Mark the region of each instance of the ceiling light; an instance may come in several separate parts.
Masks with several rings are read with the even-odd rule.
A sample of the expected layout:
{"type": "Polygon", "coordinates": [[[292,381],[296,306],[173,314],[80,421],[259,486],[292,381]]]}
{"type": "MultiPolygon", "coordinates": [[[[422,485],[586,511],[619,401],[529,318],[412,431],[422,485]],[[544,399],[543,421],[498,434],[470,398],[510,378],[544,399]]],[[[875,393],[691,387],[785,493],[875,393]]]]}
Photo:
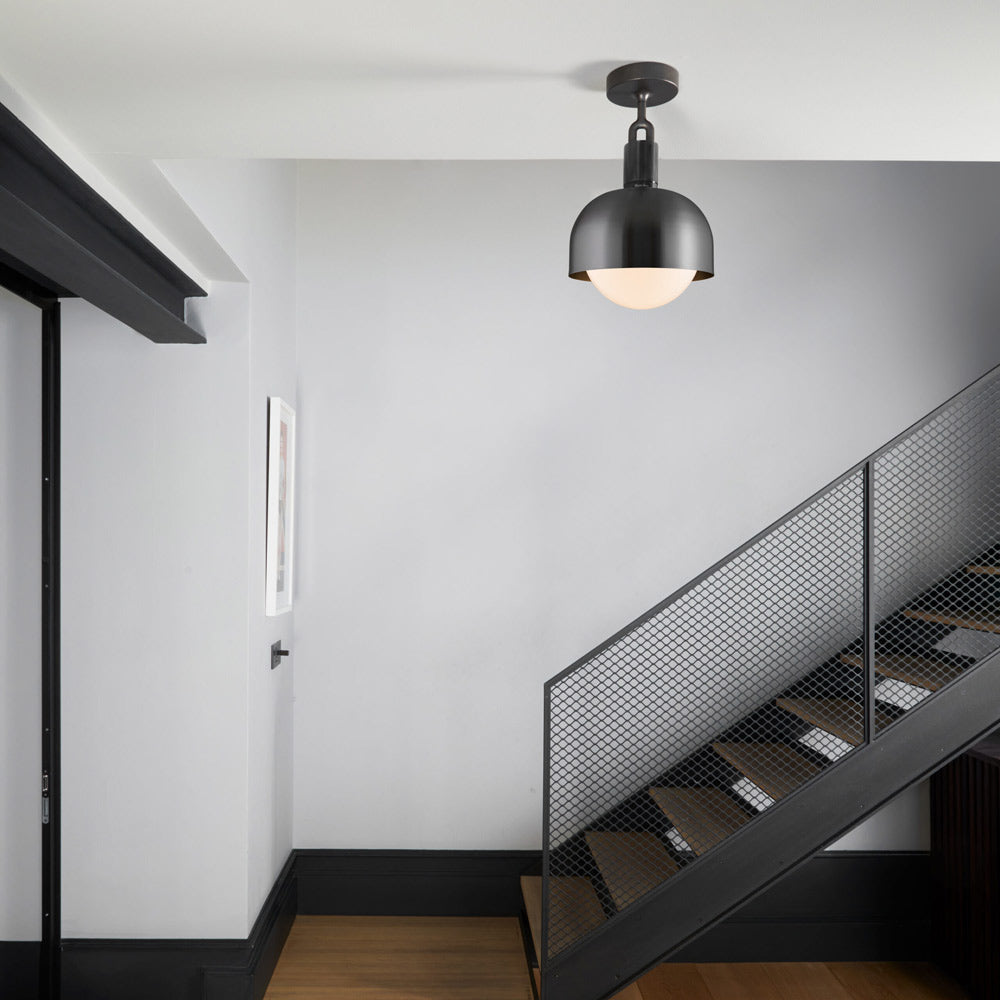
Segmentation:
{"type": "Polygon", "coordinates": [[[591,281],[608,300],[631,309],[648,309],[666,304],[681,294],[692,281],[710,278],[714,275],[713,236],[706,217],[688,197],[657,187],[657,147],[652,124],[646,119],[646,108],[669,102],[678,92],[678,72],[672,67],[663,63],[643,62],[618,67],[607,76],[606,97],[615,105],[638,108],[638,117],[630,127],[624,154],[624,188],[604,193],[585,206],[575,222],[570,238],[569,277],[591,281]]]}

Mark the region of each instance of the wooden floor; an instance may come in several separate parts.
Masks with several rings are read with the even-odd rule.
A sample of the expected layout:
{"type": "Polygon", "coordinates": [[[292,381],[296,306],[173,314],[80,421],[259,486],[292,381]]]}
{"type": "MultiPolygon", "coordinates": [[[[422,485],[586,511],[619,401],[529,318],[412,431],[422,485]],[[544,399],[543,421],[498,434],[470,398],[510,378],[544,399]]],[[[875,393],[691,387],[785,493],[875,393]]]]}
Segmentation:
{"type": "Polygon", "coordinates": [[[643,977],[638,984],[643,1000],[968,1000],[967,995],[933,966],[921,963],[742,963],[738,964],[664,964],[643,977]]]}
{"type": "Polygon", "coordinates": [[[287,940],[264,1000],[500,1000],[534,1000],[518,920],[513,918],[298,916],[287,940]]]}
{"type": "MultiPolygon", "coordinates": [[[[363,917],[299,916],[294,923],[264,1000],[533,1000],[518,920],[508,918],[363,917]]],[[[967,1000],[967,995],[931,965],[920,963],[670,964],[657,967],[624,995],[645,1000],[967,1000]]]]}

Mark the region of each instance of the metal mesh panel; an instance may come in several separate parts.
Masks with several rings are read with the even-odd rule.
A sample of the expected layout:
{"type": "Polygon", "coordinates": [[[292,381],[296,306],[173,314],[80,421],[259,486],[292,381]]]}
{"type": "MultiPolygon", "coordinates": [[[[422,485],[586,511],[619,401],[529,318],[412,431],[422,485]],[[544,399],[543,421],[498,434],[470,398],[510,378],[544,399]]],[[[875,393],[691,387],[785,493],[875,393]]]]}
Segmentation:
{"type": "Polygon", "coordinates": [[[864,687],[861,672],[840,658],[863,631],[863,474],[858,471],[827,491],[670,604],[547,686],[548,752],[546,922],[547,956],[555,956],[662,884],[775,803],[845,755],[864,739],[864,687]]]}
{"type": "Polygon", "coordinates": [[[875,699],[884,712],[875,722],[879,729],[929,697],[1000,646],[1000,384],[995,378],[970,395],[966,393],[918,430],[880,456],[874,462],[874,513],[875,699]]]}

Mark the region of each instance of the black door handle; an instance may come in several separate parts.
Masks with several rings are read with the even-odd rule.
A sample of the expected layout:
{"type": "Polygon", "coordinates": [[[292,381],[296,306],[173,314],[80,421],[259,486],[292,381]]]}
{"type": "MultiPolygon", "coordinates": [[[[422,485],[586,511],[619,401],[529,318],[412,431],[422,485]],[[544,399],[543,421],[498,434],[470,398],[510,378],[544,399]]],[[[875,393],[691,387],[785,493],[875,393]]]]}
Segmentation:
{"type": "Polygon", "coordinates": [[[271,645],[271,668],[272,670],[281,664],[281,658],[289,656],[290,654],[289,650],[283,649],[281,647],[281,641],[279,640],[271,645]]]}

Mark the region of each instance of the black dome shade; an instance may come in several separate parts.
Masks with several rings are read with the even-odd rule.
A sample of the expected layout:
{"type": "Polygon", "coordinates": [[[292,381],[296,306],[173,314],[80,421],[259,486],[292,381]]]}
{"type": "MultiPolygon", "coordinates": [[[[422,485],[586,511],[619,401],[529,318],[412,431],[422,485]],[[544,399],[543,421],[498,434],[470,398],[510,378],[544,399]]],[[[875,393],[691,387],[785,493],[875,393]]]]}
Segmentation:
{"type": "Polygon", "coordinates": [[[709,279],[714,273],[714,244],[711,229],[705,216],[694,202],[679,193],[654,187],[627,187],[606,192],[589,202],[580,213],[573,227],[570,241],[569,276],[579,280],[589,280],[587,270],[636,267],[689,269],[697,271],[693,280],[709,279]]]}

